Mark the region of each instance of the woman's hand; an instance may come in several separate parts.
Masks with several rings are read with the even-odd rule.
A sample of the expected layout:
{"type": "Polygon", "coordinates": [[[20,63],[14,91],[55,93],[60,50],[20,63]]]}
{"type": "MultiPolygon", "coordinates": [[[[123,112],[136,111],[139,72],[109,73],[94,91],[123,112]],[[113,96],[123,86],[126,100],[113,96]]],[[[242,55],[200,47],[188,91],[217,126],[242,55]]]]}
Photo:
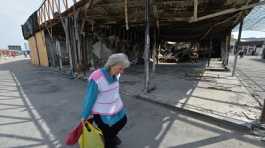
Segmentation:
{"type": "Polygon", "coordinates": [[[85,125],[85,122],[84,118],[81,118],[81,121],[82,125],[85,125]]]}
{"type": "Polygon", "coordinates": [[[84,126],[86,121],[87,121],[91,123],[93,123],[93,116],[89,116],[87,120],[86,120],[83,118],[81,118],[81,122],[84,126]]]}

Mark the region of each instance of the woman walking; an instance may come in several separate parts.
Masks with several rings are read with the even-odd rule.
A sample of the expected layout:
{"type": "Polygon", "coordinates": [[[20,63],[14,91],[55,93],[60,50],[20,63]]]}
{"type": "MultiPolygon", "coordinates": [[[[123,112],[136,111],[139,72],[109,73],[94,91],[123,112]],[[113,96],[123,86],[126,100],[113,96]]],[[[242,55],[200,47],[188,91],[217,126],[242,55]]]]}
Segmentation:
{"type": "Polygon", "coordinates": [[[117,135],[120,130],[124,127],[127,121],[126,109],[120,96],[119,91],[119,76],[123,73],[125,68],[129,67],[130,63],[127,56],[121,52],[117,54],[112,54],[108,59],[104,67],[96,70],[90,75],[89,80],[84,99],[82,117],[81,121],[85,121],[89,116],[93,115],[93,120],[102,131],[104,136],[105,148],[114,148],[122,142],[117,135]]]}

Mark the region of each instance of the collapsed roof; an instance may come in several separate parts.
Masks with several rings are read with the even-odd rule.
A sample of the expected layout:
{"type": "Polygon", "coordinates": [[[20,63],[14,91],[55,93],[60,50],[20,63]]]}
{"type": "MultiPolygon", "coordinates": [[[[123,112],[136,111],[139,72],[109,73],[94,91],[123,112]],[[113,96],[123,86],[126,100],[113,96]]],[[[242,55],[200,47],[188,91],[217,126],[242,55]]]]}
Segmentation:
{"type": "MultiPolygon", "coordinates": [[[[177,41],[182,40],[201,40],[205,38],[209,35],[218,32],[230,32],[233,27],[245,16],[249,13],[250,10],[259,0],[182,0],[150,0],[150,20],[151,27],[159,27],[160,31],[160,37],[165,40],[177,41]]],[[[80,18],[88,23],[96,25],[118,25],[125,26],[127,20],[127,25],[130,27],[138,26],[139,27],[144,27],[145,20],[144,16],[145,12],[145,0],[77,0],[73,2],[72,0],[45,0],[41,7],[36,11],[38,26],[39,29],[60,23],[60,18],[71,15],[75,15],[77,11],[80,12],[80,18]],[[72,2],[72,5],[68,3],[72,2]]],[[[30,17],[36,17],[34,14],[30,17]]],[[[31,25],[28,25],[23,28],[26,28],[31,25]]],[[[37,31],[34,28],[32,32],[37,31]]],[[[24,35],[27,39],[29,36],[24,35]]]]}

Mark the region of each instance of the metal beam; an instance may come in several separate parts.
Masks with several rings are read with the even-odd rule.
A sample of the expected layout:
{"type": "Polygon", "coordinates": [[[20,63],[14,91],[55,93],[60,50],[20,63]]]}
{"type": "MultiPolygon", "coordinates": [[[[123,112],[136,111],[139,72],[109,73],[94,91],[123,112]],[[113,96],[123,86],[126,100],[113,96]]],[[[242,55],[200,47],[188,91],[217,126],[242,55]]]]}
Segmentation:
{"type": "Polygon", "coordinates": [[[194,11],[193,20],[196,21],[198,17],[197,14],[198,16],[198,0],[194,0],[194,11]]]}
{"type": "Polygon", "coordinates": [[[232,75],[233,77],[235,74],[236,68],[238,56],[238,51],[241,38],[241,36],[243,25],[243,20],[244,22],[243,17],[240,23],[239,30],[239,32],[237,42],[235,46],[236,46],[235,49],[235,56],[233,68],[232,75]]]}
{"type": "Polygon", "coordinates": [[[218,12],[203,16],[202,17],[198,17],[196,21],[194,20],[189,21],[192,23],[193,22],[200,21],[212,18],[223,15],[234,13],[240,11],[251,9],[257,6],[261,5],[265,5],[265,1],[261,1],[263,2],[260,2],[248,5],[243,6],[239,8],[232,8],[218,12]]]}
{"type": "Polygon", "coordinates": [[[150,44],[150,36],[149,32],[150,28],[149,19],[150,16],[149,15],[150,1],[149,0],[145,0],[145,49],[144,53],[145,61],[145,93],[148,93],[149,89],[150,82],[149,65],[149,60],[150,44]]]}

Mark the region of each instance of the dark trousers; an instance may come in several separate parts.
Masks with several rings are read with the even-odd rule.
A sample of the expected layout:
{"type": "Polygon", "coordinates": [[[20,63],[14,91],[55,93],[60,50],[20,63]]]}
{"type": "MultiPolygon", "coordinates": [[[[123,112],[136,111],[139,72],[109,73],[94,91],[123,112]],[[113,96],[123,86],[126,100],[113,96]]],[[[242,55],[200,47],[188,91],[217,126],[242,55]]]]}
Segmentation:
{"type": "Polygon", "coordinates": [[[101,120],[100,115],[94,115],[94,120],[98,127],[99,128],[102,130],[104,137],[105,144],[105,148],[113,148],[114,146],[113,139],[118,133],[125,125],[127,122],[127,117],[126,115],[119,121],[115,124],[111,126],[110,126],[106,124],[101,120]]]}

